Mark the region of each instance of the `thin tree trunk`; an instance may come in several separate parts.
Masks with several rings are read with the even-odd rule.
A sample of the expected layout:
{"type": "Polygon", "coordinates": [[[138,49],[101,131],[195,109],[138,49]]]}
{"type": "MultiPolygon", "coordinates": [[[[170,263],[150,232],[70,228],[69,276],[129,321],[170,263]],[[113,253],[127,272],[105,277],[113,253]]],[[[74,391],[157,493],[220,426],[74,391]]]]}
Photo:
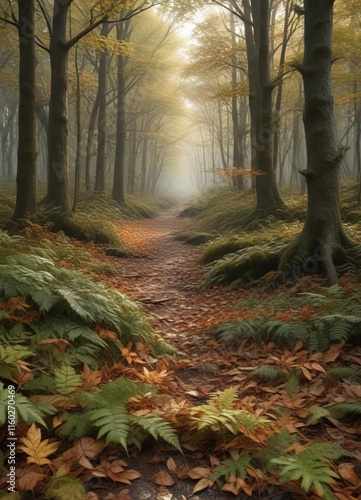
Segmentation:
{"type": "Polygon", "coordinates": [[[60,209],[61,215],[70,216],[70,207],[68,187],[68,111],[68,53],[69,49],[66,45],[66,30],[68,11],[71,0],[55,0],[53,14],[53,31],[50,44],[51,88],[49,107],[48,158],[49,163],[48,178],[48,192],[45,201],[53,204],[60,209]]]}
{"type": "MultiPolygon", "coordinates": [[[[94,191],[102,193],[105,191],[105,176],[106,154],[107,132],[107,114],[106,110],[107,106],[106,98],[107,82],[107,65],[108,53],[105,49],[101,54],[99,63],[98,82],[99,109],[98,120],[98,147],[96,165],[96,175],[94,191]]],[[[101,35],[106,38],[109,34],[112,26],[108,23],[104,23],[102,26],[101,35]]]]}
{"type": "Polygon", "coordinates": [[[256,150],[257,168],[263,173],[256,178],[257,204],[256,210],[261,218],[265,217],[269,215],[275,215],[280,210],[284,210],[285,206],[277,187],[273,163],[273,123],[272,96],[273,88],[270,79],[269,40],[269,21],[270,17],[269,4],[269,0],[261,0],[259,7],[259,36],[258,59],[257,113],[256,127],[257,135],[257,146],[256,150]]]}
{"type": "Polygon", "coordinates": [[[18,164],[17,169],[17,193],[15,210],[13,216],[13,220],[17,221],[28,216],[36,213],[36,170],[37,148],[36,125],[36,107],[35,94],[36,90],[35,73],[36,64],[35,45],[35,9],[34,0],[18,0],[19,18],[19,42],[20,50],[19,83],[20,87],[19,116],[18,120],[19,126],[18,164]]]}
{"type": "Polygon", "coordinates": [[[98,113],[100,99],[99,90],[98,86],[98,91],[94,103],[90,116],[89,121],[87,139],[86,155],[85,168],[85,187],[87,192],[89,192],[91,188],[91,180],[90,169],[92,154],[92,147],[95,130],[96,120],[98,113]]]}
{"type": "Polygon", "coordinates": [[[75,172],[74,193],[74,197],[72,211],[75,212],[79,196],[80,186],[81,164],[82,135],[81,122],[81,100],[80,77],[78,63],[78,46],[76,46],[75,59],[76,81],[76,128],[77,142],[76,149],[75,172]]]}

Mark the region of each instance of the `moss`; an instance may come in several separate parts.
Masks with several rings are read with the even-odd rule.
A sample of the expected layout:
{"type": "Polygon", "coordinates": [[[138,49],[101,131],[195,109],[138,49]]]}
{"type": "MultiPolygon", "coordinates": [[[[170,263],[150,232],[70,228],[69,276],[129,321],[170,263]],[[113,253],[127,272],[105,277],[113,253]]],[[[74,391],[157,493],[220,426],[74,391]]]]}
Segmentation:
{"type": "Polygon", "coordinates": [[[91,241],[98,244],[108,244],[114,246],[121,246],[121,242],[114,225],[107,221],[94,220],[89,217],[78,215],[74,218],[64,217],[58,217],[54,220],[53,229],[55,232],[62,231],[68,236],[84,242],[89,242],[91,241]]]}

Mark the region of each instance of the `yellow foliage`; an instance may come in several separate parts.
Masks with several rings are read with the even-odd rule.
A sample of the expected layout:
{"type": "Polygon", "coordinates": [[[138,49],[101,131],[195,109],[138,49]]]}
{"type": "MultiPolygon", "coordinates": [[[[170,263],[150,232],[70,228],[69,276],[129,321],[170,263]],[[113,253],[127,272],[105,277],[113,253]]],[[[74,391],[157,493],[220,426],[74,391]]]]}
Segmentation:
{"type": "Polygon", "coordinates": [[[34,422],[27,432],[26,437],[22,437],[19,439],[23,444],[18,448],[28,455],[27,460],[30,463],[34,463],[40,466],[40,465],[51,464],[51,461],[47,457],[54,453],[57,449],[60,443],[61,442],[55,442],[49,443],[49,439],[41,440],[41,430],[35,426],[34,422]]]}

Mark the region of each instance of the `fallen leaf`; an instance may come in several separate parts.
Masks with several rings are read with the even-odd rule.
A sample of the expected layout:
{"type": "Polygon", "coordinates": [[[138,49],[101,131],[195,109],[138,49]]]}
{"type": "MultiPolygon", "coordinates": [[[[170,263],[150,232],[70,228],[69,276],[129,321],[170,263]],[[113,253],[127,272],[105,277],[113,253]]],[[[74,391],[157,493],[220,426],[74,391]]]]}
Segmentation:
{"type": "Polygon", "coordinates": [[[355,473],[354,468],[354,464],[348,463],[341,463],[337,468],[337,470],[341,478],[345,480],[347,482],[355,486],[359,486],[360,482],[355,473]]]}
{"type": "Polygon", "coordinates": [[[208,479],[206,478],[202,478],[201,480],[197,482],[192,491],[192,494],[194,494],[205,489],[211,486],[212,486],[212,482],[208,479]]]}
{"type": "Polygon", "coordinates": [[[167,461],[167,468],[172,472],[176,472],[177,468],[177,466],[173,458],[171,456],[167,461]]]}
{"type": "Polygon", "coordinates": [[[158,485],[163,486],[171,486],[176,483],[175,482],[171,475],[167,472],[163,470],[162,470],[158,472],[154,478],[154,482],[158,485]]]}

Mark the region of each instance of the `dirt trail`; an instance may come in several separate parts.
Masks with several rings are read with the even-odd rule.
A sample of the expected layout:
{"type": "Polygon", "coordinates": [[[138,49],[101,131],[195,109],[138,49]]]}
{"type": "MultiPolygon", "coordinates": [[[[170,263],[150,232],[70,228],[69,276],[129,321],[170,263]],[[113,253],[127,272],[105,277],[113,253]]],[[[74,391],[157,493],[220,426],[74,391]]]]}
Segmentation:
{"type": "Polygon", "coordinates": [[[178,217],[179,208],[175,208],[169,211],[162,212],[157,218],[128,221],[119,227],[119,234],[131,251],[145,255],[145,258],[135,258],[122,261],[121,275],[117,278],[119,288],[135,300],[141,303],[154,319],[154,326],[167,340],[175,344],[183,351],[188,344],[195,346],[198,342],[204,343],[197,334],[198,331],[212,322],[212,318],[218,315],[220,308],[225,311],[231,311],[234,303],[240,295],[239,291],[213,288],[209,290],[196,290],[202,271],[198,261],[200,250],[175,239],[175,234],[180,231],[186,231],[189,226],[189,221],[178,217]]]}

